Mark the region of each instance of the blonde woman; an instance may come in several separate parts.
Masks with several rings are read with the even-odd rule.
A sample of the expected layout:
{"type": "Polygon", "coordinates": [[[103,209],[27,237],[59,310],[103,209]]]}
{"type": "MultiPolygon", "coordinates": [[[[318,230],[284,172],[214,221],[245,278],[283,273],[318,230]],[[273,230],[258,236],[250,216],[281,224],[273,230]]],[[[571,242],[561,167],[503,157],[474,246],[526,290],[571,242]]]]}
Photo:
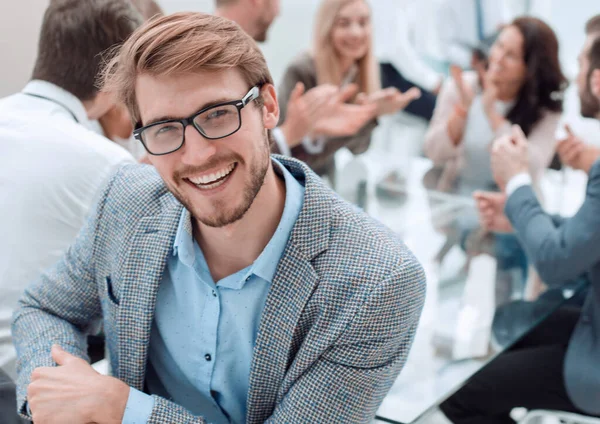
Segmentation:
{"type": "Polygon", "coordinates": [[[303,90],[309,90],[319,85],[328,84],[340,89],[355,84],[359,93],[351,99],[356,103],[372,103],[377,106],[373,109],[371,120],[354,135],[346,137],[328,138],[319,133],[319,120],[328,120],[327,108],[313,125],[314,131],[300,143],[291,149],[292,156],[305,161],[318,175],[328,175],[334,184],[333,171],[335,170],[334,153],[341,148],[346,147],[356,154],[366,151],[370,144],[371,133],[377,124],[376,118],[381,115],[393,113],[402,109],[421,94],[417,88],[403,93],[394,88],[382,90],[379,72],[379,65],[374,55],[372,41],[371,12],[366,0],[323,0],[316,17],[313,51],[300,54],[288,67],[279,90],[279,100],[281,108],[280,125],[285,126],[286,108],[289,99],[303,90]]]}

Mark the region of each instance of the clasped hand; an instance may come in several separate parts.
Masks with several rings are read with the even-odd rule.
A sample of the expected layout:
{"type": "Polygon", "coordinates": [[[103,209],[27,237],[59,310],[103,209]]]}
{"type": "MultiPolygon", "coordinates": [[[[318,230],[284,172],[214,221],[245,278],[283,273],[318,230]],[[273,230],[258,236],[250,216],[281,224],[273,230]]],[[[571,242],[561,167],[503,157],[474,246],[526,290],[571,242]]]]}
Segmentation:
{"type": "Polygon", "coordinates": [[[35,424],[87,424],[91,423],[106,424],[121,424],[129,394],[129,387],[118,379],[99,374],[84,360],[70,354],[55,344],[50,352],[58,367],[39,367],[32,372],[31,381],[27,390],[27,401],[35,424]]]}
{"type": "Polygon", "coordinates": [[[515,176],[519,174],[528,172],[529,168],[528,142],[521,128],[517,125],[513,125],[511,129],[511,133],[499,138],[493,143],[491,151],[491,164],[493,177],[497,185],[504,191],[507,183],[515,176]]]}

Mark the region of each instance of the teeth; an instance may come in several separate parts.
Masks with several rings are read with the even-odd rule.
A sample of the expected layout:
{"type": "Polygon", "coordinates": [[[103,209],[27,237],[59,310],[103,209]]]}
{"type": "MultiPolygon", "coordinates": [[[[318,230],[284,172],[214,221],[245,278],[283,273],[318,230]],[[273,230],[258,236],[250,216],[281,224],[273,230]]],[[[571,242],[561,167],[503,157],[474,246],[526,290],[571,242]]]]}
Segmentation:
{"type": "Polygon", "coordinates": [[[235,166],[236,165],[232,164],[228,166],[228,167],[211,174],[199,177],[189,177],[188,179],[193,183],[197,185],[202,185],[211,184],[227,175],[232,172],[235,166]]]}

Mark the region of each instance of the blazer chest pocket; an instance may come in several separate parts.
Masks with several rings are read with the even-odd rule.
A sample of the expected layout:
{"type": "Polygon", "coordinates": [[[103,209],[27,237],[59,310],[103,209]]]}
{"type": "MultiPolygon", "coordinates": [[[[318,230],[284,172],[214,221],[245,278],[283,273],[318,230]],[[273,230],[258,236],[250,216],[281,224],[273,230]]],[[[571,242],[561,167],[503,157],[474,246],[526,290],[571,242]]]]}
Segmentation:
{"type": "Polygon", "coordinates": [[[107,299],[115,306],[119,306],[119,300],[116,294],[114,284],[113,286],[112,280],[110,276],[105,277],[105,288],[107,299]]]}

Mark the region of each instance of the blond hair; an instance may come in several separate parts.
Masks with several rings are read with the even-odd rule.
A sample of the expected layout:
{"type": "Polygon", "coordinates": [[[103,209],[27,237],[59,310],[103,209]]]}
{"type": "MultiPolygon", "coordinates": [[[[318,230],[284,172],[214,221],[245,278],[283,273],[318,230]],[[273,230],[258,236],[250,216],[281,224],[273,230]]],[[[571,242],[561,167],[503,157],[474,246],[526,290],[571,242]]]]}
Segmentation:
{"type": "MultiPolygon", "coordinates": [[[[319,84],[327,83],[341,86],[344,76],[342,72],[339,55],[334,48],[332,40],[332,34],[336,19],[341,9],[347,5],[357,0],[323,0],[317,14],[314,26],[314,44],[313,48],[315,65],[317,72],[317,79],[319,84]]],[[[362,58],[357,61],[358,71],[358,83],[360,91],[369,94],[381,89],[381,83],[379,67],[373,51],[373,43],[371,42],[368,51],[362,58]]]]}
{"type": "Polygon", "coordinates": [[[202,71],[219,71],[229,69],[238,69],[249,87],[274,83],[263,55],[253,39],[249,36],[235,23],[223,18],[206,14],[190,12],[182,12],[153,19],[133,33],[107,64],[100,76],[101,91],[111,92],[126,105],[135,123],[140,123],[139,108],[137,104],[135,92],[136,78],[142,74],[156,76],[186,74],[202,71]]]}

